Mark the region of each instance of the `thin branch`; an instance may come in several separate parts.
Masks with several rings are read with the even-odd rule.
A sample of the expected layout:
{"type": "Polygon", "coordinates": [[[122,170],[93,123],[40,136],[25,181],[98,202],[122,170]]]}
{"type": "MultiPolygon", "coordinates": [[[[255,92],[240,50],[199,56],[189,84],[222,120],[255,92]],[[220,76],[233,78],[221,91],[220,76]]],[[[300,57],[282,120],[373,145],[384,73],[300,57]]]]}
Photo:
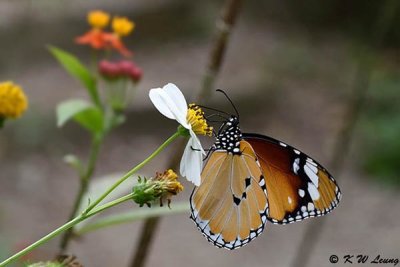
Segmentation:
{"type": "Polygon", "coordinates": [[[215,81],[221,68],[224,57],[226,53],[228,41],[230,36],[233,29],[242,5],[242,0],[226,0],[222,9],[221,16],[216,22],[216,32],[215,37],[210,53],[206,71],[202,81],[202,85],[198,99],[205,100],[209,98],[214,87],[215,81]]]}
{"type": "MultiPolygon", "coordinates": [[[[216,23],[216,28],[215,39],[211,48],[207,68],[202,83],[201,90],[196,100],[207,100],[211,94],[212,90],[214,87],[215,81],[221,68],[228,43],[230,35],[233,29],[242,5],[242,0],[226,0],[222,8],[221,16],[216,23]]],[[[160,216],[145,220],[141,233],[142,233],[136,248],[134,256],[130,265],[132,267],[142,267],[145,265],[149,249],[159,224],[160,216]]],[[[183,142],[176,146],[179,147],[176,151],[168,165],[169,166],[177,167],[185,144],[183,142]]]]}
{"type": "MultiPolygon", "coordinates": [[[[357,71],[355,77],[354,91],[348,103],[344,123],[338,135],[337,141],[331,159],[334,172],[339,178],[344,166],[344,160],[348,152],[352,139],[353,133],[355,129],[362,110],[370,83],[371,75],[375,64],[376,50],[380,47],[389,28],[393,22],[394,16],[399,4],[397,0],[389,0],[382,8],[381,15],[378,17],[373,34],[372,46],[375,51],[362,50],[361,54],[358,61],[357,71]]],[[[311,221],[304,233],[295,257],[293,259],[292,266],[301,267],[307,266],[315,248],[320,235],[322,234],[323,228],[326,222],[325,218],[315,221],[311,221]]]]}

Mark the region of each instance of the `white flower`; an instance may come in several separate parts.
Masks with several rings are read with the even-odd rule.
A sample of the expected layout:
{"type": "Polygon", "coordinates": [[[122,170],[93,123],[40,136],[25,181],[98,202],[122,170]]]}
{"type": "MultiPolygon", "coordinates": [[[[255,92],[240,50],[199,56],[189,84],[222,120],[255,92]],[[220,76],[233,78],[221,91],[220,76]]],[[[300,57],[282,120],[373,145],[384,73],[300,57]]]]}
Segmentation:
{"type": "Polygon", "coordinates": [[[177,86],[171,83],[170,83],[161,88],[150,89],[149,96],[152,102],[159,112],[168,118],[176,120],[181,125],[189,131],[190,137],[183,154],[180,165],[180,174],[197,186],[199,186],[201,181],[201,172],[203,165],[203,156],[205,153],[199,140],[196,134],[211,135],[212,128],[208,126],[204,118],[203,113],[200,108],[194,105],[188,106],[184,96],[177,86]]]}

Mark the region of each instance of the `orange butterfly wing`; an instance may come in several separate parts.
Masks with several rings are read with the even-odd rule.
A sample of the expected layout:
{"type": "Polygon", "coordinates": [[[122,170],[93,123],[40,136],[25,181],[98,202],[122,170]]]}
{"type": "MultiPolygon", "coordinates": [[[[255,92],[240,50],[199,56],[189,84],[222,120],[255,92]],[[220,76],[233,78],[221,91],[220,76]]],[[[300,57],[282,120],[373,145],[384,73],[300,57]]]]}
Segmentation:
{"type": "Polygon", "coordinates": [[[260,166],[253,150],[247,142],[241,140],[240,145],[241,155],[228,153],[224,150],[216,151],[212,153],[202,173],[202,178],[201,185],[193,191],[191,198],[191,208],[192,212],[191,217],[206,238],[216,246],[230,249],[234,249],[243,246],[259,235],[263,231],[265,223],[267,219],[268,207],[265,188],[265,182],[262,175],[260,166]]]}
{"type": "Polygon", "coordinates": [[[266,186],[268,194],[269,212],[268,217],[271,222],[278,224],[284,224],[302,220],[311,217],[321,216],[326,214],[333,210],[338,204],[341,198],[341,192],[336,182],[330,174],[317,162],[298,150],[284,143],[269,137],[256,134],[243,134],[243,138],[251,145],[254,150],[261,165],[262,171],[265,177],[266,186]]]}

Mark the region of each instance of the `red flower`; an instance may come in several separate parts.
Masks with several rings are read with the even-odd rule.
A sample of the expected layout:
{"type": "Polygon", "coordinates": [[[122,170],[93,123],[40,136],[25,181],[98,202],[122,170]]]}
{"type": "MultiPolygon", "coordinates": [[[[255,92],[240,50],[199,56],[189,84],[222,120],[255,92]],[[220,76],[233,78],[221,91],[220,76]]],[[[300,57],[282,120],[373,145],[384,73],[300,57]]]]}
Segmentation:
{"type": "Polygon", "coordinates": [[[105,60],[104,60],[99,63],[98,67],[100,74],[104,77],[108,79],[117,79],[115,78],[125,77],[129,78],[134,82],[138,82],[141,78],[143,74],[142,70],[137,66],[134,62],[126,60],[122,60],[117,62],[113,62],[105,60]]]}

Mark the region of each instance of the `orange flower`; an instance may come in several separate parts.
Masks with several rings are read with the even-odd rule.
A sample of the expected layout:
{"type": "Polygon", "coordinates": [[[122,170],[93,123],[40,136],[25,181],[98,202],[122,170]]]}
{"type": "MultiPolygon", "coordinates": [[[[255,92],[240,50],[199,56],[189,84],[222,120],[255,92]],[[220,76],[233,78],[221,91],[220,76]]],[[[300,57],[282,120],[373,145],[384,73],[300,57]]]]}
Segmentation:
{"type": "Polygon", "coordinates": [[[133,53],[128,49],[126,47],[119,36],[115,34],[111,33],[105,33],[104,35],[104,39],[108,48],[111,48],[116,50],[124,56],[128,57],[132,56],[133,53]]]}
{"type": "Polygon", "coordinates": [[[76,38],[75,41],[78,44],[84,45],[88,45],[94,49],[98,50],[107,48],[107,44],[105,35],[107,35],[108,34],[98,29],[94,28],[88,32],[83,35],[76,38]]]}
{"type": "Polygon", "coordinates": [[[107,26],[109,22],[110,18],[109,14],[99,10],[95,10],[88,13],[88,22],[93,28],[81,36],[80,36],[75,39],[76,44],[87,45],[94,49],[99,50],[109,50],[113,49],[117,51],[121,54],[126,57],[130,57],[133,53],[127,49],[123,42],[122,43],[121,37],[130,34],[133,30],[135,26],[135,23],[124,17],[115,17],[112,23],[113,33],[104,31],[103,28],[107,26]]]}

